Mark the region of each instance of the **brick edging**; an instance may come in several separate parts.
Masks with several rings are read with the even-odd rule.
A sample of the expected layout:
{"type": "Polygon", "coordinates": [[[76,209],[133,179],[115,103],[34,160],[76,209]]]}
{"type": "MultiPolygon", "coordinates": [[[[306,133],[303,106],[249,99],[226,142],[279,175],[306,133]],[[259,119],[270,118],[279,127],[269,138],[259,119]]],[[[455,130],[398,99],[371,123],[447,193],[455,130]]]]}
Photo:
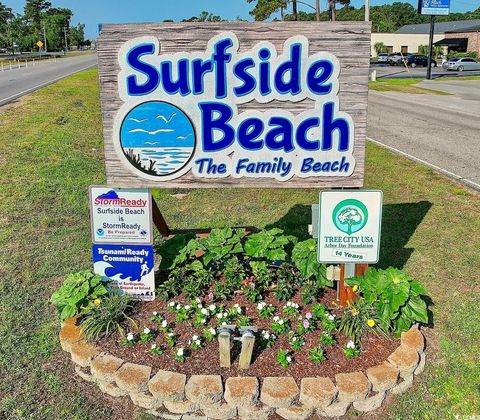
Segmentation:
{"type": "Polygon", "coordinates": [[[313,415],[335,417],[344,415],[350,407],[362,412],[369,412],[380,407],[388,393],[395,394],[403,393],[412,385],[414,377],[422,373],[425,366],[425,340],[423,334],[416,326],[401,334],[401,344],[384,362],[363,372],[342,373],[335,375],[335,382],[325,377],[302,378],[300,389],[291,377],[260,378],[252,377],[232,377],[223,382],[220,375],[193,375],[189,379],[183,374],[161,370],[152,375],[152,367],[130,363],[101,351],[86,341],[77,322],[79,318],[73,317],[63,322],[59,336],[62,349],[70,353],[77,374],[86,380],[97,384],[102,392],[115,397],[130,397],[134,404],[159,417],[180,419],[182,415],[194,414],[222,420],[236,417],[259,420],[266,419],[274,412],[286,420],[306,419],[313,415]]]}

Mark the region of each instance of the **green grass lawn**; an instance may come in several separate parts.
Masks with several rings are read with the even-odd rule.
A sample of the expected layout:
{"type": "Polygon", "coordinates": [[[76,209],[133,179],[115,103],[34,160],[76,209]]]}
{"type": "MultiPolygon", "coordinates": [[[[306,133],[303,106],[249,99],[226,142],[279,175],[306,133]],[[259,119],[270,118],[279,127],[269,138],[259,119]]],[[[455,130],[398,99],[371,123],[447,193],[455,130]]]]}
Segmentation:
{"type": "MultiPolygon", "coordinates": [[[[0,419],[113,419],[147,418],[129,403],[103,396],[96,388],[76,378],[65,353],[61,352],[57,338],[59,323],[48,301],[50,294],[61,282],[64,275],[72,271],[91,268],[87,186],[105,183],[97,70],[88,70],[63,80],[21,100],[18,105],[0,110],[0,419]]],[[[383,189],[385,203],[380,267],[391,265],[402,268],[425,285],[433,300],[434,328],[427,331],[429,340],[427,369],[408,393],[392,401],[381,413],[382,418],[422,418],[441,419],[480,414],[480,235],[480,200],[477,194],[426,168],[369,143],[367,150],[366,187],[383,189]]],[[[183,200],[172,196],[177,191],[165,190],[156,192],[160,207],[174,228],[208,227],[228,225],[280,226],[300,236],[306,236],[306,226],[310,218],[309,205],[318,202],[318,190],[217,189],[213,190],[192,190],[183,200]]]]}
{"type": "MultiPolygon", "coordinates": [[[[404,93],[421,94],[451,95],[449,93],[432,89],[416,86],[416,84],[426,80],[423,78],[406,78],[402,79],[384,78],[379,78],[375,81],[369,81],[369,90],[384,91],[391,91],[404,93]]],[[[480,80],[480,76],[465,76],[463,77],[447,76],[445,77],[439,77],[432,80],[435,81],[453,81],[480,80]]]]}

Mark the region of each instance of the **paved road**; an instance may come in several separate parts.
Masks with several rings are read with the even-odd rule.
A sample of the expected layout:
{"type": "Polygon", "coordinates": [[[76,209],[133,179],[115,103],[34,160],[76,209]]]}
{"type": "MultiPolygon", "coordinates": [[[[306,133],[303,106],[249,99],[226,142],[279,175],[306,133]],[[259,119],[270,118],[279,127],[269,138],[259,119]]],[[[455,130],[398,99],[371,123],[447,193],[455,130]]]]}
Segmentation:
{"type": "Polygon", "coordinates": [[[445,96],[426,94],[415,95],[392,92],[382,92],[370,91],[368,115],[367,136],[374,141],[430,166],[480,191],[480,81],[426,81],[419,85],[454,94],[445,96]]]}
{"type": "Polygon", "coordinates": [[[12,101],[24,95],[56,81],[76,72],[89,68],[97,64],[97,58],[96,54],[86,54],[88,55],[58,59],[57,62],[37,62],[34,67],[16,69],[0,72],[0,106],[12,101]]]}
{"type": "MultiPolygon", "coordinates": [[[[372,64],[369,70],[376,70],[377,74],[377,78],[426,78],[427,69],[424,67],[409,68],[408,71],[402,66],[393,66],[382,64],[372,64]]],[[[440,67],[432,68],[432,78],[436,79],[444,77],[457,77],[478,76],[480,75],[480,71],[463,71],[465,72],[447,71],[440,67]]]]}

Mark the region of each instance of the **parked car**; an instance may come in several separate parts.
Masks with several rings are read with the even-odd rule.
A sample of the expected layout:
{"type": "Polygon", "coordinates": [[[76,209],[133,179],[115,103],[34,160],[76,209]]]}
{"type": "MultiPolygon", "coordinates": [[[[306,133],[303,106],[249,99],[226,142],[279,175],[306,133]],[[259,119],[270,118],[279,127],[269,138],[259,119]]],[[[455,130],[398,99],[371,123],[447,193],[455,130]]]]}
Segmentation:
{"type": "MultiPolygon", "coordinates": [[[[411,67],[413,68],[418,66],[422,66],[426,67],[428,64],[428,57],[424,55],[412,54],[408,54],[404,56],[404,61],[406,65],[411,67]]],[[[436,60],[432,59],[431,64],[432,68],[437,66],[437,64],[436,60]]]]}
{"type": "Polygon", "coordinates": [[[395,53],[389,54],[388,58],[388,62],[391,66],[398,65],[402,64],[402,59],[405,55],[409,54],[407,53],[403,54],[399,52],[395,53]]]}
{"type": "Polygon", "coordinates": [[[377,63],[388,63],[388,57],[389,57],[388,53],[379,53],[377,57],[377,63]]]}
{"type": "Polygon", "coordinates": [[[456,57],[449,59],[443,63],[442,67],[448,71],[452,70],[460,72],[466,70],[480,70],[480,62],[474,58],[466,57],[456,57]]]}

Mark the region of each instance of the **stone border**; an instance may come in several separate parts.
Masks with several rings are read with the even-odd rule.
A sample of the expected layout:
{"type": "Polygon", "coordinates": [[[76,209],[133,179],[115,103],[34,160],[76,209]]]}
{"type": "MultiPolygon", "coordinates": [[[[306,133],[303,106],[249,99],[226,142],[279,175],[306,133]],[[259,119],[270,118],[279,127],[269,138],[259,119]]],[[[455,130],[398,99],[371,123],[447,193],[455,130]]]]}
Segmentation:
{"type": "Polygon", "coordinates": [[[130,363],[101,351],[86,341],[77,322],[79,318],[73,317],[63,322],[59,336],[62,349],[70,353],[77,374],[86,380],[97,384],[102,392],[115,397],[129,396],[134,404],[145,409],[151,414],[167,419],[191,419],[199,416],[223,420],[238,416],[243,419],[266,420],[274,413],[288,420],[306,419],[313,415],[331,417],[344,416],[350,407],[362,412],[369,412],[380,407],[388,393],[399,394],[411,387],[415,376],[423,372],[425,365],[425,338],[416,326],[401,334],[401,345],[381,364],[363,371],[335,374],[335,384],[330,378],[322,377],[302,378],[300,389],[292,377],[230,377],[224,383],[220,375],[193,375],[189,379],[183,374],[161,370],[152,375],[152,367],[130,363]]]}

